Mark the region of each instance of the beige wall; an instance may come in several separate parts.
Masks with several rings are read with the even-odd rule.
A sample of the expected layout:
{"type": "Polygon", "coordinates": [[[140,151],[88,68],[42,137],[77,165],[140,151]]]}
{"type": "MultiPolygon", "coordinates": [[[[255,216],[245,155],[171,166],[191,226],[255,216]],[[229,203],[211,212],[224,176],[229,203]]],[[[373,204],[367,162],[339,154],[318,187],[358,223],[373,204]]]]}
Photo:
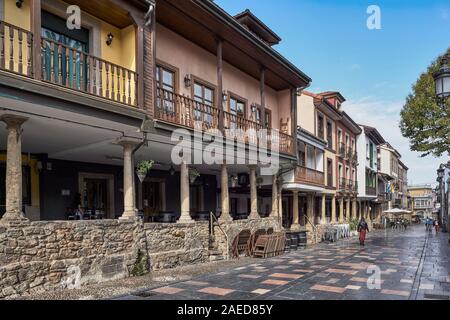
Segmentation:
{"type": "MultiPolygon", "coordinates": [[[[186,88],[184,84],[184,76],[191,75],[217,87],[217,60],[216,56],[170,30],[162,25],[156,24],[156,59],[173,67],[178,71],[177,79],[179,84],[179,93],[184,95],[191,96],[191,88],[186,88]]],[[[223,90],[234,94],[247,100],[247,118],[251,120],[251,105],[255,103],[261,105],[260,87],[259,80],[252,77],[224,61],[223,66],[223,90]]],[[[278,92],[266,85],[266,108],[271,110],[272,114],[272,127],[278,129],[281,117],[285,123],[288,118],[290,123],[290,114],[291,104],[290,91],[288,90],[278,92]]]]}
{"type": "Polygon", "coordinates": [[[311,133],[316,134],[315,125],[315,108],[313,98],[304,94],[299,97],[297,102],[298,106],[297,121],[298,125],[311,133]]]}

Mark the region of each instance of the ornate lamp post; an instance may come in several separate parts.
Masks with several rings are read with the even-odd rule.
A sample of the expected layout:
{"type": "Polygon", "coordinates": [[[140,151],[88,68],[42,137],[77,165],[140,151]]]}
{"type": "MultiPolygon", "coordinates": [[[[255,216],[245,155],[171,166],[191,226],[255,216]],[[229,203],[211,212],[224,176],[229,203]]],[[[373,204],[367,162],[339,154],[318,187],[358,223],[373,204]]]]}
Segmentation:
{"type": "Polygon", "coordinates": [[[445,166],[441,165],[439,169],[437,171],[438,179],[437,177],[437,182],[439,182],[439,189],[440,207],[439,222],[442,227],[443,231],[447,231],[447,222],[446,224],[447,219],[445,219],[446,206],[445,195],[445,182],[444,178],[445,174],[445,166]]]}

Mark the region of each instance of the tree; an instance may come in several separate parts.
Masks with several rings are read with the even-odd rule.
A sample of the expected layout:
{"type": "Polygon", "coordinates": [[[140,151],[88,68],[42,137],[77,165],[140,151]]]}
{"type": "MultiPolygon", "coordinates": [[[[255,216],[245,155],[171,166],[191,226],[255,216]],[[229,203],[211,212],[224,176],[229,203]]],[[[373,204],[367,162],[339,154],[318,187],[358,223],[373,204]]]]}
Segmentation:
{"type": "MultiPolygon", "coordinates": [[[[442,62],[443,56],[441,56],[428,67],[427,71],[422,74],[412,88],[413,92],[407,97],[406,102],[401,113],[401,117],[400,128],[403,136],[409,139],[411,150],[420,152],[422,157],[426,157],[430,154],[439,157],[446,153],[450,155],[450,100],[445,101],[444,106],[439,105],[436,99],[435,84],[433,75],[439,68],[442,62]]],[[[450,54],[449,48],[446,54],[450,54]]]]}

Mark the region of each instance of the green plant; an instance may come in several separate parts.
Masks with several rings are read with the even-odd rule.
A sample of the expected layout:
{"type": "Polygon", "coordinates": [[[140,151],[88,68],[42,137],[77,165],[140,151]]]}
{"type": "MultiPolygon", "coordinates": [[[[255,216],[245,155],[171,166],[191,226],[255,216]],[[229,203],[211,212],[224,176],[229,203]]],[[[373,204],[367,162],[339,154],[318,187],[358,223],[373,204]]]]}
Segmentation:
{"type": "Polygon", "coordinates": [[[149,171],[151,171],[152,168],[154,164],[154,161],[152,160],[143,160],[139,162],[137,166],[137,171],[138,173],[143,175],[147,175],[149,171]]]}
{"type": "Polygon", "coordinates": [[[190,168],[189,171],[189,178],[192,184],[200,175],[199,171],[195,168],[190,168]]]}
{"type": "Polygon", "coordinates": [[[138,250],[137,255],[137,257],[132,270],[131,273],[131,275],[137,277],[145,275],[148,271],[146,258],[144,254],[141,250],[138,250]]]}
{"type": "Polygon", "coordinates": [[[353,231],[357,231],[357,230],[359,223],[358,219],[354,218],[352,220],[351,218],[349,223],[350,227],[350,230],[353,231]]]}

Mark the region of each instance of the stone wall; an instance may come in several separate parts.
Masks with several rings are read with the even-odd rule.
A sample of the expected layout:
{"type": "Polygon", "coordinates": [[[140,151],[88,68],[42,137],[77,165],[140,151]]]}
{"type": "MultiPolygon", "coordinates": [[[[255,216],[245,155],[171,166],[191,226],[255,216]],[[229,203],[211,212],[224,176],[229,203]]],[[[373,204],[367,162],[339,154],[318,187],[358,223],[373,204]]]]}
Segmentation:
{"type": "Polygon", "coordinates": [[[145,237],[147,245],[147,250],[150,261],[151,269],[155,270],[164,269],[193,264],[204,263],[208,261],[209,257],[208,247],[209,247],[209,222],[200,222],[193,224],[145,224],[145,237]]]}
{"type": "MultiPolygon", "coordinates": [[[[221,226],[224,232],[227,234],[230,248],[234,238],[242,231],[248,229],[252,233],[259,229],[264,229],[273,228],[275,232],[281,231],[282,227],[277,218],[263,218],[252,220],[251,219],[245,220],[239,220],[230,222],[221,226]]],[[[225,257],[226,255],[227,248],[225,236],[218,226],[214,226],[214,236],[216,245],[218,250],[222,252],[225,257]]]]}
{"type": "Polygon", "coordinates": [[[0,228],[0,298],[17,296],[26,293],[37,293],[108,281],[123,278],[153,270],[207,262],[209,258],[209,223],[179,224],[145,224],[135,221],[103,220],[98,221],[36,222],[25,222],[0,228]],[[75,277],[78,271],[81,277],[75,277]]]}
{"type": "Polygon", "coordinates": [[[14,296],[25,293],[34,293],[59,289],[70,286],[101,282],[126,277],[130,274],[136,259],[137,253],[143,243],[142,225],[136,222],[120,222],[116,220],[106,221],[41,222],[27,222],[6,228],[0,226],[0,297],[14,296]],[[68,281],[75,278],[76,272],[80,272],[79,282],[68,281]]]}

